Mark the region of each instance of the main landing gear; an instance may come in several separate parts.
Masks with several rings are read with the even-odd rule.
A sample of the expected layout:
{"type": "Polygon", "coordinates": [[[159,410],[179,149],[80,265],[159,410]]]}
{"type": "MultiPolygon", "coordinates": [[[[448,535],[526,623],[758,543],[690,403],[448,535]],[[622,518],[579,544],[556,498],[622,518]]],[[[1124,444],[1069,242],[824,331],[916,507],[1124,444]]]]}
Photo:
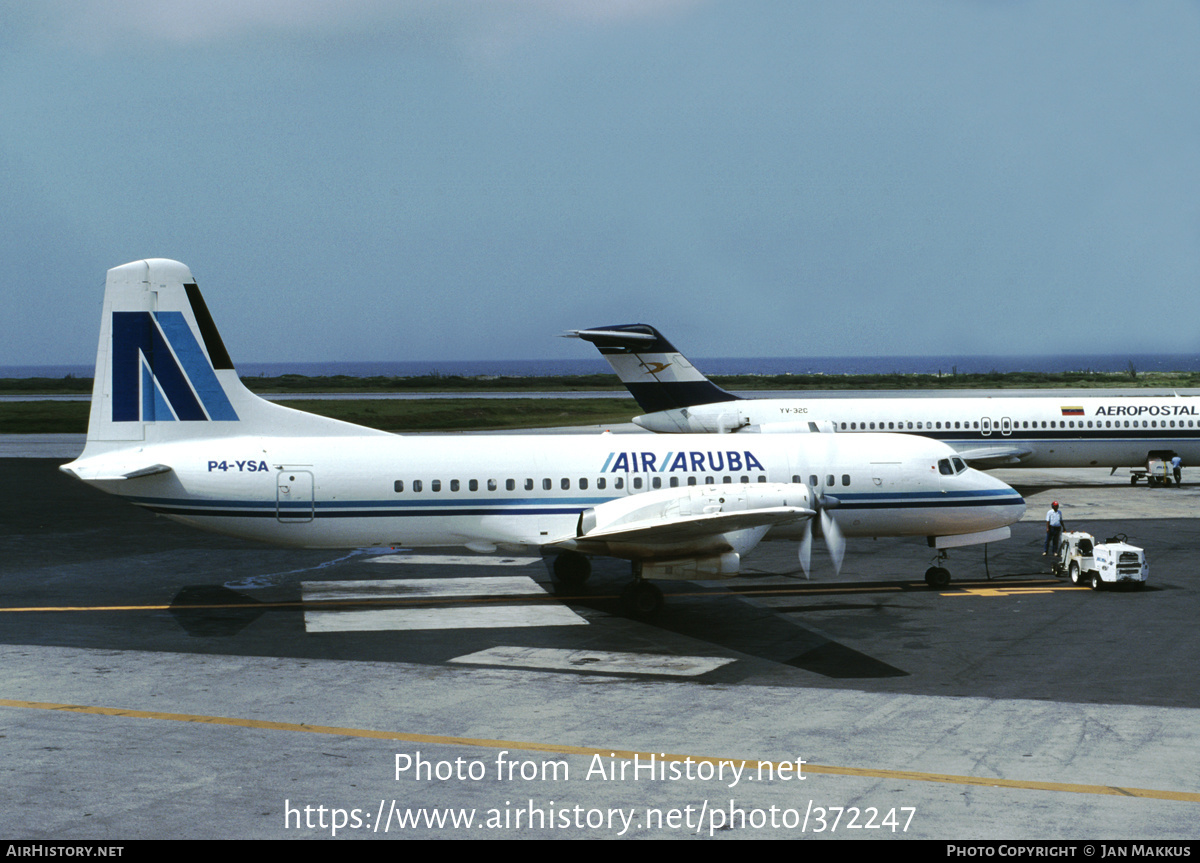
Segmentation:
{"type": "MultiPolygon", "coordinates": [[[[664,595],[658,586],[642,577],[641,563],[632,562],[633,580],[622,590],[621,600],[626,613],[635,618],[644,619],[652,616],[662,609],[664,602],[664,595]]],[[[559,554],[553,561],[552,569],[555,580],[569,589],[577,590],[583,587],[591,573],[591,563],[587,556],[578,552],[568,551],[559,554]]]]}

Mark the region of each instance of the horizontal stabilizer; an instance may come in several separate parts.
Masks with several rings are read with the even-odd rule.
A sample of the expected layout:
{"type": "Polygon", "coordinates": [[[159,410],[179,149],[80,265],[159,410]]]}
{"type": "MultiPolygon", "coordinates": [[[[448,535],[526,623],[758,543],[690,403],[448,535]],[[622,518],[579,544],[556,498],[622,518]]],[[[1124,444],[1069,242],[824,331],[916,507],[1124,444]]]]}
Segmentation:
{"type": "Polygon", "coordinates": [[[158,464],[135,466],[128,463],[85,461],[81,460],[68,465],[61,466],[63,471],[85,481],[116,481],[133,479],[171,472],[172,468],[168,465],[158,464]]]}

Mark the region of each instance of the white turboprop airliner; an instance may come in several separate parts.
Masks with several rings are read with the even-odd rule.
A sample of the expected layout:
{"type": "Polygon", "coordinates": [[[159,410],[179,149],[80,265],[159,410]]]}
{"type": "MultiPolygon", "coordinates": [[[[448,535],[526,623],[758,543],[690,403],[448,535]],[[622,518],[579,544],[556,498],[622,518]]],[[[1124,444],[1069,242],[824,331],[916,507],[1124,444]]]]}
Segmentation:
{"type": "MultiPolygon", "coordinates": [[[[770,531],[799,540],[806,572],[815,518],[839,566],[845,536],[926,536],[937,549],[1002,540],[1026,509],[1022,498],[1006,484],[969,468],[944,444],[910,436],[786,435],[741,439],[735,447],[708,435],[664,437],[598,435],[401,436],[301,412],[262,400],[242,385],[188,268],[174,260],[152,259],[130,263],[108,271],[86,450],[62,470],[88,483],[176,521],[226,534],[298,547],[461,546],[485,552],[503,548],[538,549],[556,556],[554,571],[561,580],[580,583],[590,570],[587,555],[607,555],[633,561],[635,578],[626,593],[631,607],[648,613],[663,599],[649,578],[703,578],[733,575],[742,557],[770,531]]],[[[946,569],[935,565],[926,577],[933,584],[949,581],[946,569]]]]}
{"type": "Polygon", "coordinates": [[[653,327],[641,323],[571,331],[565,334],[594,343],[646,413],[632,421],[656,433],[784,433],[812,431],[909,433],[942,440],[974,467],[1129,467],[1146,464],[1149,459],[1180,455],[1186,464],[1200,464],[1200,399],[1176,396],[1097,396],[853,398],[744,399],[714,385],[653,327]]]}

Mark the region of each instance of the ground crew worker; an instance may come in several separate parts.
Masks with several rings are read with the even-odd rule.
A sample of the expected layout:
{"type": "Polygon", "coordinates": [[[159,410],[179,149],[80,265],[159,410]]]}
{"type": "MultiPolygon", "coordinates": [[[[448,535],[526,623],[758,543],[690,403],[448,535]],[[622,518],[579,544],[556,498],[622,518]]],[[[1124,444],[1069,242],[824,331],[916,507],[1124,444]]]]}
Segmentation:
{"type": "Polygon", "coordinates": [[[1063,521],[1058,502],[1054,501],[1046,517],[1046,538],[1043,556],[1047,556],[1052,552],[1057,555],[1063,528],[1063,521]]]}
{"type": "Polygon", "coordinates": [[[1181,476],[1182,460],[1180,456],[1176,454],[1171,460],[1171,464],[1173,472],[1176,488],[1181,484],[1181,476]]]}

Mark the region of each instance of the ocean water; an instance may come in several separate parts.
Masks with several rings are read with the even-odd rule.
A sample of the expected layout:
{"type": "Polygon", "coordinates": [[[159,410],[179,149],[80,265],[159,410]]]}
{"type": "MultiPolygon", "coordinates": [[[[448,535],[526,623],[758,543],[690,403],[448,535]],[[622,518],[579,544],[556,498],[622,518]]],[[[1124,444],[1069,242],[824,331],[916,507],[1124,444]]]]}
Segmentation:
{"type": "MultiPolygon", "coordinates": [[[[1046,372],[1080,371],[1127,372],[1131,364],[1138,371],[1200,371],[1200,354],[1143,354],[1131,355],[956,356],[769,358],[695,358],[692,363],[705,374],[803,374],[968,373],[1035,371],[1046,372]]],[[[362,377],[439,375],[444,376],[543,376],[609,374],[611,369],[601,357],[565,360],[535,360],[287,363],[238,363],[241,376],[296,374],[311,376],[345,375],[362,377]]],[[[0,377],[92,377],[93,367],[89,365],[54,365],[46,366],[0,366],[0,377]]]]}

